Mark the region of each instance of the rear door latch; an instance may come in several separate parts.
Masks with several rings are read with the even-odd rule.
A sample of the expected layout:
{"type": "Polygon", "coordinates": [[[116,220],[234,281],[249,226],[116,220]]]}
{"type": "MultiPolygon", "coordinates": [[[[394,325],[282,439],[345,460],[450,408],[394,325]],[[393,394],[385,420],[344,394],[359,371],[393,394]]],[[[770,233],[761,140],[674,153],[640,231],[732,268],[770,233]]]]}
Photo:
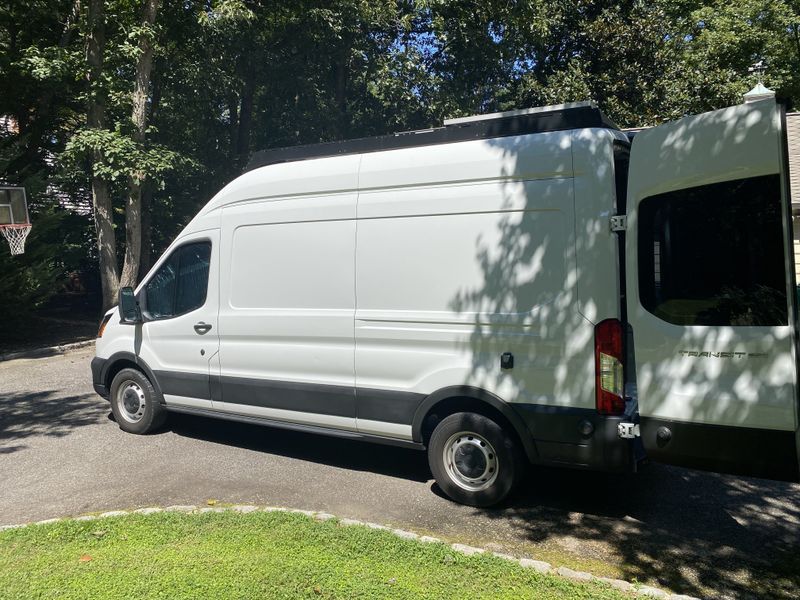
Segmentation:
{"type": "Polygon", "coordinates": [[[618,424],[618,437],[622,439],[633,439],[640,436],[640,428],[639,424],[635,424],[630,422],[622,422],[618,424]]]}

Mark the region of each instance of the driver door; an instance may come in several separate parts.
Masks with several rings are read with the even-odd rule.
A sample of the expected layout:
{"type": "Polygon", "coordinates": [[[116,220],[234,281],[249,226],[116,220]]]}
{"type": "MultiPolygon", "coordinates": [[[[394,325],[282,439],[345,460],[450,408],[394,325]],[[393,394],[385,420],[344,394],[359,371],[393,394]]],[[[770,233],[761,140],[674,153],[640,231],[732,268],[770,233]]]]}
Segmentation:
{"type": "Polygon", "coordinates": [[[137,294],[145,320],[141,327],[142,344],[137,352],[153,370],[167,405],[211,409],[210,372],[219,349],[218,318],[218,298],[219,230],[213,229],[196,233],[183,238],[161,259],[137,294]]]}

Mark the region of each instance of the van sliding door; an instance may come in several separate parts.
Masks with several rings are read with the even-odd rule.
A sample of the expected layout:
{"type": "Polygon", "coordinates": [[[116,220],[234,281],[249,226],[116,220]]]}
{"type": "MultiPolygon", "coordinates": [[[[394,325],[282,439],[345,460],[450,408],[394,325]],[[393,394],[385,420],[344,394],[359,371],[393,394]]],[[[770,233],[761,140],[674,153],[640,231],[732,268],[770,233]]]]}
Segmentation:
{"type": "Polygon", "coordinates": [[[791,225],[786,176],[782,110],[771,99],[690,117],[639,133],[632,143],[628,194],[627,279],[629,321],[633,331],[642,440],[649,457],[657,461],[724,472],[791,480],[798,480],[798,420],[794,285],[791,225]]]}

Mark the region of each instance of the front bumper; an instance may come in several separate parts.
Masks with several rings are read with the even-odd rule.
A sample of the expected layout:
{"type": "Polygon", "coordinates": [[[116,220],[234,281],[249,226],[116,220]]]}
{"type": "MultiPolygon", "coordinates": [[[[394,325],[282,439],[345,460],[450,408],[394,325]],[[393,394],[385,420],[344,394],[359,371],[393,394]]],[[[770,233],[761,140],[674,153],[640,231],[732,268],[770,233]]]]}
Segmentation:
{"type": "Polygon", "coordinates": [[[93,386],[96,393],[107,400],[109,399],[109,391],[103,379],[103,375],[106,362],[106,359],[96,357],[91,360],[91,367],[93,386]]]}

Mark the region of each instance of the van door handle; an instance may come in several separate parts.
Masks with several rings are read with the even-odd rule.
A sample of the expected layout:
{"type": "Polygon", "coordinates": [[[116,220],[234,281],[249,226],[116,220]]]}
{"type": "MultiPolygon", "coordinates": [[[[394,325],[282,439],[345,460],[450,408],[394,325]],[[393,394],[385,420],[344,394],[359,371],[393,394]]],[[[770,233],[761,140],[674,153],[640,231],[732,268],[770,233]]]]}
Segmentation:
{"type": "Polygon", "coordinates": [[[203,335],[212,329],[212,324],[208,324],[201,321],[194,325],[194,329],[198,334],[203,335]]]}

